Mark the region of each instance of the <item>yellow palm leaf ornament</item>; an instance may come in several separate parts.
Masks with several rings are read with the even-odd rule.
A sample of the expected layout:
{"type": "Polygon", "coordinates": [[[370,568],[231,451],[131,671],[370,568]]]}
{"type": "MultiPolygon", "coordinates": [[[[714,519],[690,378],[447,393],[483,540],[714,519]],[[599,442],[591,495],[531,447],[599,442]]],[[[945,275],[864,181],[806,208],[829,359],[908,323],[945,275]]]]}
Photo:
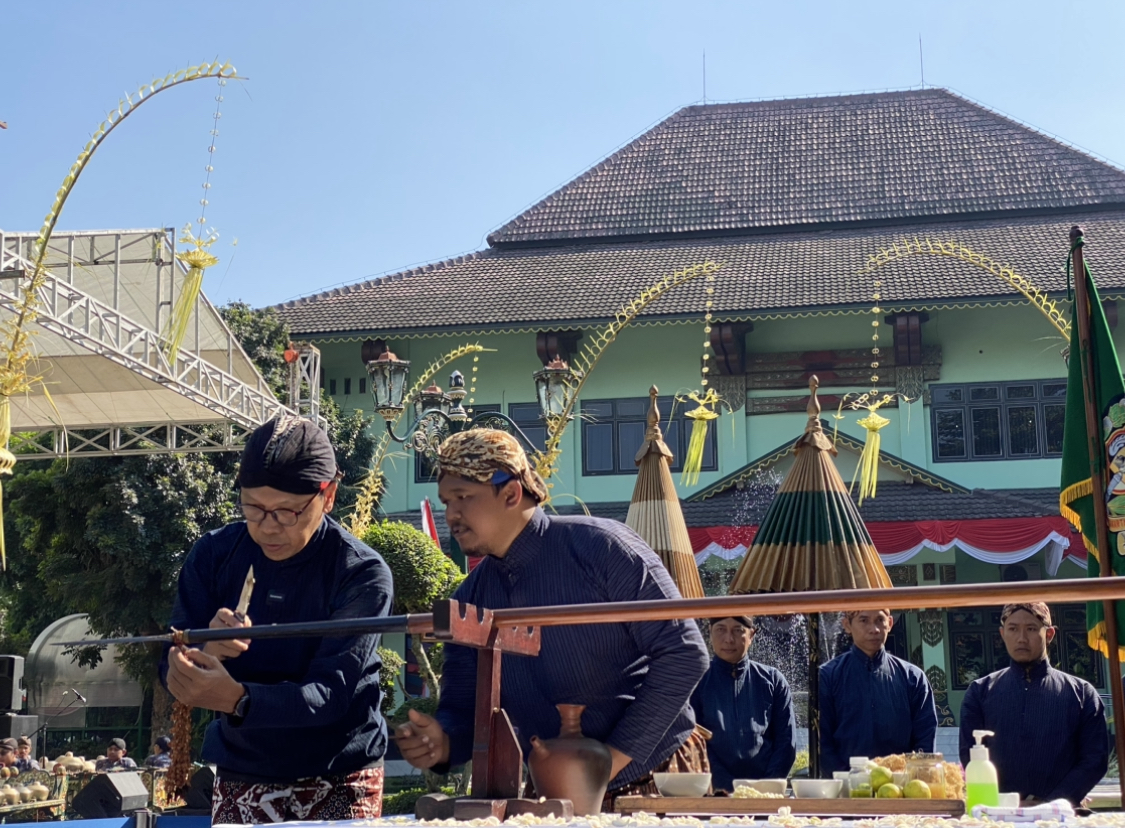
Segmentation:
{"type": "MultiPolygon", "coordinates": [[[[0,477],[12,474],[16,458],[10,450],[11,424],[10,398],[18,394],[26,394],[38,386],[50,402],[50,395],[42,376],[31,373],[28,369],[35,359],[29,327],[37,319],[42,302],[40,294],[46,281],[47,272],[46,263],[51,238],[64,206],[76,183],[97,150],[113,131],[144,103],[161,93],[182,84],[210,78],[226,79],[237,78],[236,70],[228,63],[216,61],[186,68],[141,86],[135,94],[127,94],[115,110],[111,110],[81,151],[65,177],[46,216],[32,251],[33,264],[23,277],[19,286],[19,299],[11,316],[0,322],[0,335],[4,349],[0,354],[0,477]]],[[[0,510],[0,566],[6,568],[6,548],[4,542],[3,514],[0,510]]],[[[2,508],[2,484],[0,484],[0,508],[2,508]]]]}
{"type": "Polygon", "coordinates": [[[218,263],[219,259],[207,250],[218,240],[218,234],[213,232],[205,239],[194,236],[188,223],[179,239],[180,243],[194,246],[190,250],[176,253],[176,258],[189,268],[179,295],[172,310],[170,327],[167,336],[168,359],[174,366],[179,349],[187,332],[192,312],[201,291],[205,270],[218,263]]]}
{"type": "Polygon", "coordinates": [[[684,416],[692,421],[692,426],[688,449],[684,459],[681,477],[681,485],[692,486],[698,483],[702,465],[708,430],[711,422],[720,416],[714,409],[723,401],[713,388],[707,388],[706,393],[701,396],[698,392],[692,392],[685,398],[677,397],[678,402],[694,401],[698,407],[684,413],[684,416]]]}

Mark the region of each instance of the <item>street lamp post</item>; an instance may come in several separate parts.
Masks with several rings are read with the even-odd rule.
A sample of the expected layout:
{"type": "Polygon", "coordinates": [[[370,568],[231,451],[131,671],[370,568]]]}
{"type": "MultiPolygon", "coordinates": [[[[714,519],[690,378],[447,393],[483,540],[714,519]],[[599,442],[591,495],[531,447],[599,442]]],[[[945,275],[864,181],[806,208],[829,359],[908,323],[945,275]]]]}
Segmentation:
{"type": "MultiPolygon", "coordinates": [[[[384,350],[377,358],[366,362],[375,411],[383,417],[390,439],[434,459],[443,440],[452,434],[472,428],[491,428],[505,431],[517,437],[532,455],[540,451],[515,422],[501,412],[482,412],[473,416],[464,407],[463,402],[466,395],[464,376],[457,370],[451,374],[447,392],[433,384],[421,391],[411,400],[404,399],[410,360],[399,360],[391,350],[384,350]],[[414,421],[402,436],[395,433],[394,424],[408,404],[413,408],[414,421]]],[[[561,359],[557,358],[534,375],[541,416],[550,424],[562,416],[576,375],[561,359]]]]}

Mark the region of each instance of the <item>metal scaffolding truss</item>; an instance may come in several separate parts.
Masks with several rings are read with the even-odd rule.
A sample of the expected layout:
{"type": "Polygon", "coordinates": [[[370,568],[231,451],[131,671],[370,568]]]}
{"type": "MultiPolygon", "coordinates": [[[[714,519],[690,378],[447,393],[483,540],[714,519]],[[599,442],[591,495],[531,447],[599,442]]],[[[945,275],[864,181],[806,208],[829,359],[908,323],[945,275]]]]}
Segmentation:
{"type": "Polygon", "coordinates": [[[62,457],[77,457],[95,455],[109,455],[114,456],[163,454],[185,452],[202,453],[240,450],[252,429],[232,423],[210,426],[189,426],[165,423],[127,426],[116,426],[68,431],[61,428],[39,431],[18,432],[12,435],[11,446],[19,459],[29,460],[62,457]]]}
{"type": "MultiPolygon", "coordinates": [[[[13,398],[13,432],[21,434],[22,459],[62,456],[68,446],[71,455],[109,455],[238,450],[247,432],[279,414],[293,411],[277,400],[212,304],[200,293],[184,343],[172,362],[161,332],[167,330],[173,301],[183,284],[184,270],[175,260],[175,236],[171,229],[56,234],[51,244],[36,323],[35,347],[50,396],[35,390],[24,398],[13,398]]],[[[6,234],[0,230],[0,317],[13,314],[31,270],[30,253],[36,234],[6,234]]],[[[309,378],[319,378],[319,351],[302,347],[295,371],[306,383],[298,382],[294,407],[319,421],[318,413],[308,400],[320,387],[304,388],[309,378]]]]}

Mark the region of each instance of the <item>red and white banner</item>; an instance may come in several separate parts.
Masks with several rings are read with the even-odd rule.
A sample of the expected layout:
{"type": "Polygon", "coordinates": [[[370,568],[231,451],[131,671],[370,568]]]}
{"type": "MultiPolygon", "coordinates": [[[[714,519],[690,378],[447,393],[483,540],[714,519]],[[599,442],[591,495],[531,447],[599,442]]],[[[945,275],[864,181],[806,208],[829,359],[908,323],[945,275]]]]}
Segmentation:
{"type": "Polygon", "coordinates": [[[439,538],[435,520],[428,498],[424,498],[421,505],[421,513],[422,531],[428,535],[440,549],[441,545],[439,538]]]}
{"type": "MultiPolygon", "coordinates": [[[[1085,568],[1086,552],[1080,537],[1062,517],[1031,517],[1026,518],[932,521],[871,522],[865,524],[885,565],[901,564],[911,559],[924,549],[946,552],[958,548],[978,560],[1001,564],[1018,563],[1046,548],[1048,572],[1053,576],[1065,557],[1085,568]]],[[[688,528],[697,565],[712,556],[730,560],[743,556],[757,533],[758,526],[688,528]]]]}

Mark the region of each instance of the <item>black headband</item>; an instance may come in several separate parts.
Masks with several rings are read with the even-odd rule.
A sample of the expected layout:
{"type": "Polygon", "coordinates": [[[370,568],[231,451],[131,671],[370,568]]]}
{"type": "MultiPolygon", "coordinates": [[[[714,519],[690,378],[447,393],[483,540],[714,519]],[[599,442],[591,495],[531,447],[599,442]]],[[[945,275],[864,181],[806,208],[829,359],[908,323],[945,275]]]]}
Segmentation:
{"type": "Polygon", "coordinates": [[[238,485],[243,488],[268,487],[291,494],[314,494],[324,490],[338,476],[334,450],[325,433],[313,422],[292,416],[283,416],[267,422],[252,433],[243,452],[238,475],[238,485]]]}

